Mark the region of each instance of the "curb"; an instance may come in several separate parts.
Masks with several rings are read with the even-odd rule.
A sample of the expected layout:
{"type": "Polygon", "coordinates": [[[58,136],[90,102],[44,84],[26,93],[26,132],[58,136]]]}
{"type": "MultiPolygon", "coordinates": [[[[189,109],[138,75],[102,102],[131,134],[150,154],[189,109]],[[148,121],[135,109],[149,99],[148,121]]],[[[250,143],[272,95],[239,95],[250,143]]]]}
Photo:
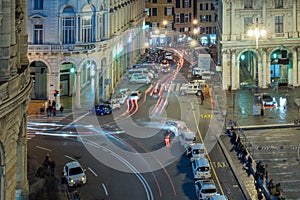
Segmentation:
{"type": "Polygon", "coordinates": [[[239,177],[240,177],[239,174],[240,174],[236,168],[223,142],[220,138],[220,135],[217,135],[216,138],[226,158],[226,159],[228,162],[232,171],[233,171],[234,176],[236,179],[239,185],[243,192],[245,199],[252,199],[249,194],[243,182],[239,177]]]}

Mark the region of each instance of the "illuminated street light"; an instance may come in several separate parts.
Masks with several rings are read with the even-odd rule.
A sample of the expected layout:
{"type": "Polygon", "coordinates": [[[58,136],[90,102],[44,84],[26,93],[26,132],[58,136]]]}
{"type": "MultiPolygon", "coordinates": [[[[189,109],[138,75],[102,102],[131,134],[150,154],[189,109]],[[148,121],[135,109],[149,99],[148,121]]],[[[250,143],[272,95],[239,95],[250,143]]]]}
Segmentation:
{"type": "MultiPolygon", "coordinates": [[[[260,28],[256,26],[258,25],[256,24],[254,29],[250,29],[247,34],[250,37],[255,37],[256,41],[256,53],[257,51],[256,60],[256,78],[255,76],[256,86],[254,98],[253,113],[254,116],[263,115],[262,111],[260,114],[259,96],[258,72],[258,42],[260,37],[262,37],[266,36],[266,30],[262,29],[258,29],[260,28]]],[[[262,104],[261,106],[263,106],[262,104]]]]}
{"type": "Polygon", "coordinates": [[[164,28],[167,28],[168,21],[166,20],[163,21],[164,28]]]}

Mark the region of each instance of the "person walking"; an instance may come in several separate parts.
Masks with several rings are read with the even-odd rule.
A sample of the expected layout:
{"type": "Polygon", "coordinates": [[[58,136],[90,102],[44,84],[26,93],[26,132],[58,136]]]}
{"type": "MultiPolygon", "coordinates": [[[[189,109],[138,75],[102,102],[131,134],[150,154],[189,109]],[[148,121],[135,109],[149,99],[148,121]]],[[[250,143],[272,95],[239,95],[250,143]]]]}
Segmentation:
{"type": "Polygon", "coordinates": [[[64,107],[62,104],[60,107],[60,112],[63,116],[64,107]]]}
{"type": "Polygon", "coordinates": [[[204,95],[202,91],[200,89],[200,95],[201,105],[203,105],[204,97],[204,95]]]}

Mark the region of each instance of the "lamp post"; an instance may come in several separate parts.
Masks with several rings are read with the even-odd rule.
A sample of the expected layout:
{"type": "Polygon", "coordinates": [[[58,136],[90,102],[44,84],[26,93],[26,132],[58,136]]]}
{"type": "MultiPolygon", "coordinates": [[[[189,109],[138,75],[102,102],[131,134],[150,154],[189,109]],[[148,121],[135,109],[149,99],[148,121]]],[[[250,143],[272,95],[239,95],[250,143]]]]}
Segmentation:
{"type": "Polygon", "coordinates": [[[263,29],[259,29],[259,28],[256,23],[255,26],[255,28],[248,31],[248,36],[251,37],[255,37],[256,41],[256,53],[257,51],[256,59],[256,65],[255,80],[256,84],[254,85],[256,86],[255,90],[254,101],[253,110],[253,114],[254,116],[258,116],[263,113],[260,113],[259,96],[259,91],[258,68],[258,47],[259,37],[262,36],[262,37],[266,35],[266,31],[263,29]]]}

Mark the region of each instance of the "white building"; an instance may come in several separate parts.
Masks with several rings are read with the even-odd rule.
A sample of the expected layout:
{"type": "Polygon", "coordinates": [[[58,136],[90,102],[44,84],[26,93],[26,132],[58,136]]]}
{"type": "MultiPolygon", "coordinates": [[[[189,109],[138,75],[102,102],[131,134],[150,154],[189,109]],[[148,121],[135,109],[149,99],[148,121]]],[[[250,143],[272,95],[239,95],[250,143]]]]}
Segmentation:
{"type": "Polygon", "coordinates": [[[223,0],[219,11],[222,22],[220,44],[221,42],[222,54],[221,61],[223,73],[223,89],[240,89],[241,83],[245,84],[247,81],[244,75],[253,81],[258,80],[258,86],[261,88],[266,88],[270,85],[277,82],[288,85],[296,86],[300,86],[299,39],[300,23],[298,19],[300,14],[300,0],[265,0],[261,1],[249,0],[223,0]],[[251,37],[246,34],[250,29],[254,30],[256,28],[267,31],[265,36],[258,35],[257,40],[255,36],[251,37]],[[240,80],[243,76],[245,80],[240,80]]]}
{"type": "Polygon", "coordinates": [[[126,71],[127,67],[135,62],[144,51],[144,37],[145,1],[139,0],[112,0],[108,1],[96,0],[68,0],[64,1],[58,0],[28,0],[28,57],[31,69],[31,75],[34,79],[34,84],[31,99],[45,99],[56,100],[58,106],[62,96],[75,96],[75,104],[79,109],[81,105],[80,97],[86,88],[93,87],[95,95],[95,104],[101,99],[107,99],[112,93],[116,83],[126,71]],[[59,91],[60,95],[54,98],[55,91],[59,91]]]}

